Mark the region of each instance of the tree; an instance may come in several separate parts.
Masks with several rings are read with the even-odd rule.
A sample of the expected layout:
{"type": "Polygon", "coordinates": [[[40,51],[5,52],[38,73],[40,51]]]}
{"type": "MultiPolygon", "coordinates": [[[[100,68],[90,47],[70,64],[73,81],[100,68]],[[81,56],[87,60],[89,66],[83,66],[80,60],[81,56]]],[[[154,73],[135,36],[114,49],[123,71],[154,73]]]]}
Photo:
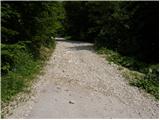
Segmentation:
{"type": "Polygon", "coordinates": [[[64,6],[66,11],[66,26],[68,34],[74,38],[72,39],[87,41],[94,42],[96,47],[106,47],[127,56],[133,57],[141,61],[150,63],[154,62],[158,62],[158,9],[159,5],[157,1],[147,2],[139,2],[135,1],[129,2],[128,1],[122,2],[123,1],[114,2],[116,1],[98,2],[89,1],[91,2],[86,2],[80,1],[82,2],[66,2],[64,6]]]}

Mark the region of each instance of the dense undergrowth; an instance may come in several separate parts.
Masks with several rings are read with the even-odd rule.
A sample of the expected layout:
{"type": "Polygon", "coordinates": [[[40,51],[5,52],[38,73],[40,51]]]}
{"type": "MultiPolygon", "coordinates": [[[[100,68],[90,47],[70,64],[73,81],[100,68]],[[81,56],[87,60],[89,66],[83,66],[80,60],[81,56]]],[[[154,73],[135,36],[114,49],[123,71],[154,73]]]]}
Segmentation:
{"type": "Polygon", "coordinates": [[[105,1],[100,2],[96,1],[79,1],[75,2],[71,1],[72,2],[64,2],[65,11],[66,15],[65,24],[66,34],[71,37],[71,39],[75,40],[86,41],[94,43],[98,47],[105,47],[117,52],[125,56],[130,56],[135,58],[143,62],[152,63],[159,63],[158,57],[159,45],[159,32],[158,24],[159,26],[158,16],[159,12],[158,11],[159,6],[158,1],[154,1],[150,2],[146,1],[141,2],[139,1],[109,1],[105,2],[105,1]]]}
{"type": "MultiPolygon", "coordinates": [[[[123,67],[128,69],[130,70],[127,70],[123,71],[123,76],[127,78],[129,81],[130,85],[133,85],[143,89],[154,96],[157,99],[159,99],[159,65],[157,64],[149,64],[142,62],[139,61],[131,57],[124,56],[114,51],[110,50],[106,48],[99,48],[98,50],[97,48],[97,53],[105,55],[107,60],[123,67]]],[[[120,67],[119,69],[121,70],[124,69],[120,67]]]]}
{"type": "Polygon", "coordinates": [[[4,0],[1,4],[1,22],[2,20],[1,27],[1,35],[2,37],[1,44],[1,92],[2,104],[10,102],[18,93],[27,91],[29,86],[30,86],[36,76],[41,70],[45,62],[49,57],[53,51],[55,46],[55,37],[62,28],[61,22],[63,18],[63,11],[62,4],[58,2],[35,2],[31,1],[27,2],[21,1],[12,1],[8,2],[4,0]]]}
{"type": "Polygon", "coordinates": [[[27,47],[23,46],[23,47],[19,45],[15,44],[9,45],[3,45],[2,43],[2,60],[7,62],[5,64],[4,62],[2,63],[6,65],[2,65],[2,73],[3,73],[1,82],[2,86],[1,92],[2,100],[3,102],[7,102],[11,100],[17,93],[22,92],[26,92],[28,87],[30,86],[36,76],[41,70],[43,67],[43,65],[53,51],[54,50],[54,46],[50,47],[51,48],[43,47],[40,52],[44,52],[42,53],[41,54],[41,58],[39,59],[34,58],[32,54],[27,49],[27,47]],[[6,61],[11,59],[12,63],[10,64],[6,61]],[[7,60],[3,60],[6,59],[8,59],[7,60]]]}

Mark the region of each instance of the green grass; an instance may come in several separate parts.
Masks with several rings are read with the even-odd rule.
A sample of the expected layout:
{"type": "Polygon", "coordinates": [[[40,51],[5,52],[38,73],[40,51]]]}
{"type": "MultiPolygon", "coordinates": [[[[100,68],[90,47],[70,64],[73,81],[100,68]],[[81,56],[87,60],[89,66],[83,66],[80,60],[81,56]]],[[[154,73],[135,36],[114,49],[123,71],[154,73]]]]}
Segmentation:
{"type": "Polygon", "coordinates": [[[14,96],[18,93],[24,90],[25,90],[26,86],[27,88],[29,84],[33,78],[34,78],[35,74],[39,72],[42,65],[41,62],[35,60],[28,54],[24,52],[22,52],[21,54],[22,56],[18,59],[23,59],[24,62],[21,61],[20,63],[15,66],[14,67],[14,68],[7,73],[7,75],[2,76],[1,81],[1,97],[3,102],[5,102],[10,101],[13,97],[14,96]]]}
{"type": "Polygon", "coordinates": [[[139,80],[141,79],[134,81],[130,82],[130,84],[138,87],[143,89],[149,93],[153,95],[155,95],[153,96],[157,99],[159,99],[159,91],[158,93],[159,89],[159,86],[157,82],[152,80],[145,79],[139,80]]]}
{"type": "Polygon", "coordinates": [[[1,78],[1,99],[3,103],[5,103],[11,101],[17,94],[21,92],[25,92],[29,86],[31,86],[34,79],[38,73],[39,73],[43,66],[45,62],[50,55],[53,51],[54,46],[51,48],[42,47],[40,50],[41,55],[40,57],[42,58],[38,59],[35,59],[31,53],[26,49],[15,49],[15,47],[12,47],[12,50],[10,50],[9,46],[5,46],[5,48],[2,47],[2,52],[4,53],[4,50],[7,50],[7,54],[3,54],[5,55],[3,57],[9,58],[11,54],[12,59],[7,59],[10,60],[11,60],[9,64],[6,64],[6,59],[3,59],[2,63],[3,63],[2,71],[4,73],[1,78]],[[5,65],[7,65],[10,67],[5,67],[5,65]],[[13,61],[13,66],[12,64],[13,61]]]}
{"type": "Polygon", "coordinates": [[[119,67],[119,70],[123,71],[123,76],[129,80],[130,85],[136,86],[144,90],[152,95],[157,99],[159,99],[159,65],[157,64],[153,65],[144,63],[136,60],[133,58],[125,56],[122,56],[122,55],[118,53],[113,51],[106,48],[99,48],[101,49],[96,49],[98,54],[104,54],[109,62],[112,62],[119,65],[119,66],[123,66],[123,68],[121,67],[119,67]]]}

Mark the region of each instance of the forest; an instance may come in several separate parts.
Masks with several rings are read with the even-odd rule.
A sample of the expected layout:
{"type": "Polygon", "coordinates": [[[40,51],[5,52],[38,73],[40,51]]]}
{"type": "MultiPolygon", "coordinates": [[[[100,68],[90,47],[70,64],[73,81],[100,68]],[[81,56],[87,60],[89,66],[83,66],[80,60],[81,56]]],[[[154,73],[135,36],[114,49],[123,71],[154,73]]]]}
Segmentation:
{"type": "Polygon", "coordinates": [[[144,78],[132,84],[144,89],[158,98],[159,94],[159,1],[146,2],[130,1],[109,1],[105,2],[87,1],[58,2],[54,1],[42,2],[21,1],[10,2],[2,1],[1,4],[1,88],[2,102],[7,102],[20,92],[25,90],[31,85],[32,81],[40,71],[48,58],[54,50],[56,45],[55,38],[58,36],[66,38],[66,40],[74,40],[94,43],[95,50],[99,53],[108,54],[110,61],[134,71],[137,71],[144,74],[144,78]]]}

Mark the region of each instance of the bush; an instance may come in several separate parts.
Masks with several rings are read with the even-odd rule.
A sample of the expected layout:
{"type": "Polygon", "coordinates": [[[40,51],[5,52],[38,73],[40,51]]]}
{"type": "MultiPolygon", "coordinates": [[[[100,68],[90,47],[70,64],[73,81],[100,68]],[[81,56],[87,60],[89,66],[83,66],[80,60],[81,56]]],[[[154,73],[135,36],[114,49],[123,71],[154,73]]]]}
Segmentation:
{"type": "MultiPolygon", "coordinates": [[[[27,52],[27,51],[20,49],[15,48],[14,50],[13,48],[11,53],[8,53],[12,55],[13,55],[11,60],[13,61],[8,61],[8,65],[10,66],[7,70],[3,68],[7,67],[6,66],[6,64],[4,64],[4,62],[7,63],[7,61],[3,61],[5,60],[3,58],[2,65],[2,71],[6,71],[5,75],[4,73],[1,79],[1,91],[2,101],[4,102],[9,100],[18,93],[22,91],[27,87],[29,82],[32,80],[31,77],[34,76],[35,73],[39,71],[41,63],[36,60],[34,60],[32,54],[27,52]],[[12,64],[10,63],[13,62],[12,64]]],[[[4,55],[5,58],[8,55],[4,55]]]]}

